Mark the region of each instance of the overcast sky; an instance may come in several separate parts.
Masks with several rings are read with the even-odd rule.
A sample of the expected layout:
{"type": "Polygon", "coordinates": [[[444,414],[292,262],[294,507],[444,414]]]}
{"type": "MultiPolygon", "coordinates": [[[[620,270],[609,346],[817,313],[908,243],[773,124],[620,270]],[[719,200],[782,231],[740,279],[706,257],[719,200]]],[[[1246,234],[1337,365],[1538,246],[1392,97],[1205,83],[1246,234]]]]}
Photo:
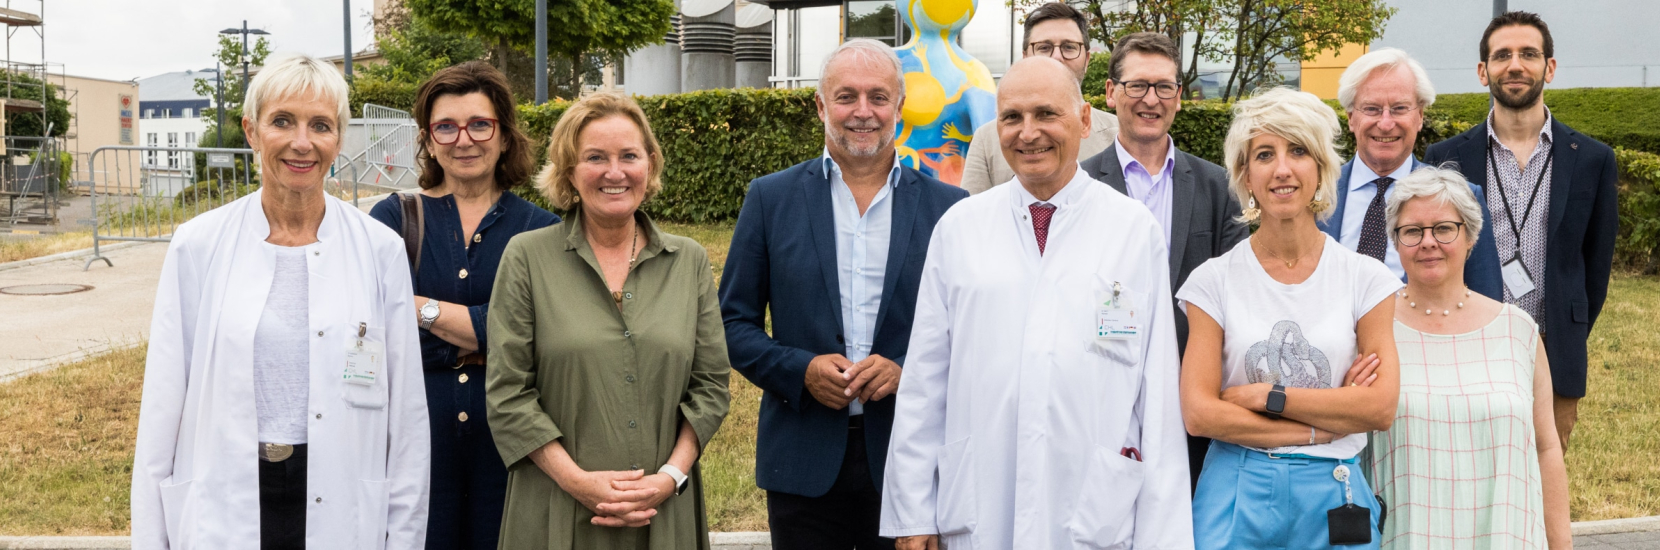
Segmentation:
{"type": "MultiPolygon", "coordinates": [[[[142,78],[169,72],[213,67],[218,30],[240,26],[245,18],[250,28],[265,29],[274,52],[297,51],[319,56],[343,55],[343,1],[335,0],[46,0],[44,19],[46,61],[61,65],[67,74],[118,80],[142,78]]],[[[371,16],[373,0],[351,0],[353,50],[359,51],[372,43],[371,16]]],[[[11,39],[11,60],[37,63],[40,58],[40,38],[30,29],[18,28],[11,39]]],[[[39,14],[42,6],[39,0],[11,0],[11,9],[39,14]]]]}

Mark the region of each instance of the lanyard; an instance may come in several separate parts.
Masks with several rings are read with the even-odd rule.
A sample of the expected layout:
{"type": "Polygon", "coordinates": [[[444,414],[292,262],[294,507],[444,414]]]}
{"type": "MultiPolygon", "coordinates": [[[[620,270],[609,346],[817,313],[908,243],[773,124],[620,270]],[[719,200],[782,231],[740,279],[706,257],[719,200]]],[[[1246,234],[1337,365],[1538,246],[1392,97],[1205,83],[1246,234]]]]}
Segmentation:
{"type": "Polygon", "coordinates": [[[1513,210],[1508,200],[1508,196],[1504,189],[1502,173],[1497,166],[1493,151],[1491,137],[1487,146],[1487,156],[1494,175],[1494,185],[1498,187],[1501,200],[1505,206],[1507,217],[1515,238],[1515,246],[1519,252],[1522,243],[1521,230],[1524,229],[1529,219],[1539,193],[1538,192],[1544,178],[1550,171],[1554,158],[1554,146],[1548,151],[1546,162],[1540,171],[1537,179],[1532,189],[1520,227],[1515,220],[1513,210]]]}

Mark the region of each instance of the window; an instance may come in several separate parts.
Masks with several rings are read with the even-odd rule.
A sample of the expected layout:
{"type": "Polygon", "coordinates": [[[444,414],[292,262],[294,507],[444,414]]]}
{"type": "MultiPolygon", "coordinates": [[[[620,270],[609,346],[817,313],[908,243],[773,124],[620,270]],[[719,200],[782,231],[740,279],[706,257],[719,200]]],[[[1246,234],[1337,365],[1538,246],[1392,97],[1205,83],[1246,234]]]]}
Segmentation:
{"type": "Polygon", "coordinates": [[[898,46],[899,23],[894,2],[890,0],[851,0],[846,3],[846,38],[871,38],[893,46],[898,46]]]}
{"type": "MultiPolygon", "coordinates": [[[[178,134],[175,132],[169,132],[167,135],[167,147],[172,148],[178,148],[178,134]]],[[[178,168],[179,162],[179,155],[175,153],[168,153],[168,168],[178,168]]]]}
{"type": "Polygon", "coordinates": [[[163,108],[162,111],[162,118],[173,118],[173,112],[171,108],[163,108]]]}
{"type": "Polygon", "coordinates": [[[198,143],[195,132],[189,132],[185,134],[185,138],[184,147],[196,147],[198,143]]]}
{"type": "MultiPolygon", "coordinates": [[[[142,118],[145,119],[149,119],[154,117],[154,109],[146,109],[143,111],[142,118]]],[[[155,134],[151,134],[152,138],[155,134]]],[[[154,145],[154,143],[151,144],[154,145]]]]}
{"type": "Polygon", "coordinates": [[[193,110],[190,108],[184,108],[182,111],[182,118],[193,118],[193,110]]]}
{"type": "MultiPolygon", "coordinates": [[[[145,159],[143,163],[144,167],[152,167],[156,166],[156,153],[153,149],[145,152],[145,159]]],[[[153,148],[158,145],[158,134],[154,133],[146,133],[146,146],[153,148]]]]}

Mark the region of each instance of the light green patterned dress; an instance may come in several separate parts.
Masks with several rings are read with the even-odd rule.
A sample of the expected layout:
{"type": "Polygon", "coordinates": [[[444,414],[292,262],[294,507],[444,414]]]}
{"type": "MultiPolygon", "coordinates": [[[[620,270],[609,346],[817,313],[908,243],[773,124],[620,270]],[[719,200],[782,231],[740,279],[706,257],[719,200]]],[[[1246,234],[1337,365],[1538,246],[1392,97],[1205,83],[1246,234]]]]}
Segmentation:
{"type": "Polygon", "coordinates": [[[1480,549],[1546,548],[1541,481],[1533,419],[1535,358],[1538,334],[1535,322],[1522,310],[1507,304],[1494,320],[1477,331],[1456,335],[1425,334],[1396,321],[1394,325],[1401,370],[1401,395],[1392,429],[1372,434],[1372,482],[1388,505],[1382,540],[1384,548],[1441,548],[1480,549]]]}

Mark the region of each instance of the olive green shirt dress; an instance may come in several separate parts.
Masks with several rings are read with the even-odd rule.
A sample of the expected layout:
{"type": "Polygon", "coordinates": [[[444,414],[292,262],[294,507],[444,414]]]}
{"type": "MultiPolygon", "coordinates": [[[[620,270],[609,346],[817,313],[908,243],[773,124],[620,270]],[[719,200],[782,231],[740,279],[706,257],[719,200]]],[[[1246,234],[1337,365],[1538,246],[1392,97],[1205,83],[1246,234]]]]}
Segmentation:
{"type": "Polygon", "coordinates": [[[652,475],[671,457],[682,417],[692,425],[702,449],[719,428],[729,409],[728,381],[730,369],[715,282],[706,251],[692,239],[661,233],[642,212],[635,215],[645,244],[624,284],[620,311],[606,285],[577,213],[561,223],[516,235],[506,247],[495,282],[488,322],[487,389],[488,421],[509,476],[499,549],[709,549],[708,530],[698,468],[694,467],[683,493],[664,500],[648,527],[614,528],[591,525],[593,513],[565,492],[527,457],[530,453],[557,438],[579,467],[589,471],[643,470],[652,475]]]}

